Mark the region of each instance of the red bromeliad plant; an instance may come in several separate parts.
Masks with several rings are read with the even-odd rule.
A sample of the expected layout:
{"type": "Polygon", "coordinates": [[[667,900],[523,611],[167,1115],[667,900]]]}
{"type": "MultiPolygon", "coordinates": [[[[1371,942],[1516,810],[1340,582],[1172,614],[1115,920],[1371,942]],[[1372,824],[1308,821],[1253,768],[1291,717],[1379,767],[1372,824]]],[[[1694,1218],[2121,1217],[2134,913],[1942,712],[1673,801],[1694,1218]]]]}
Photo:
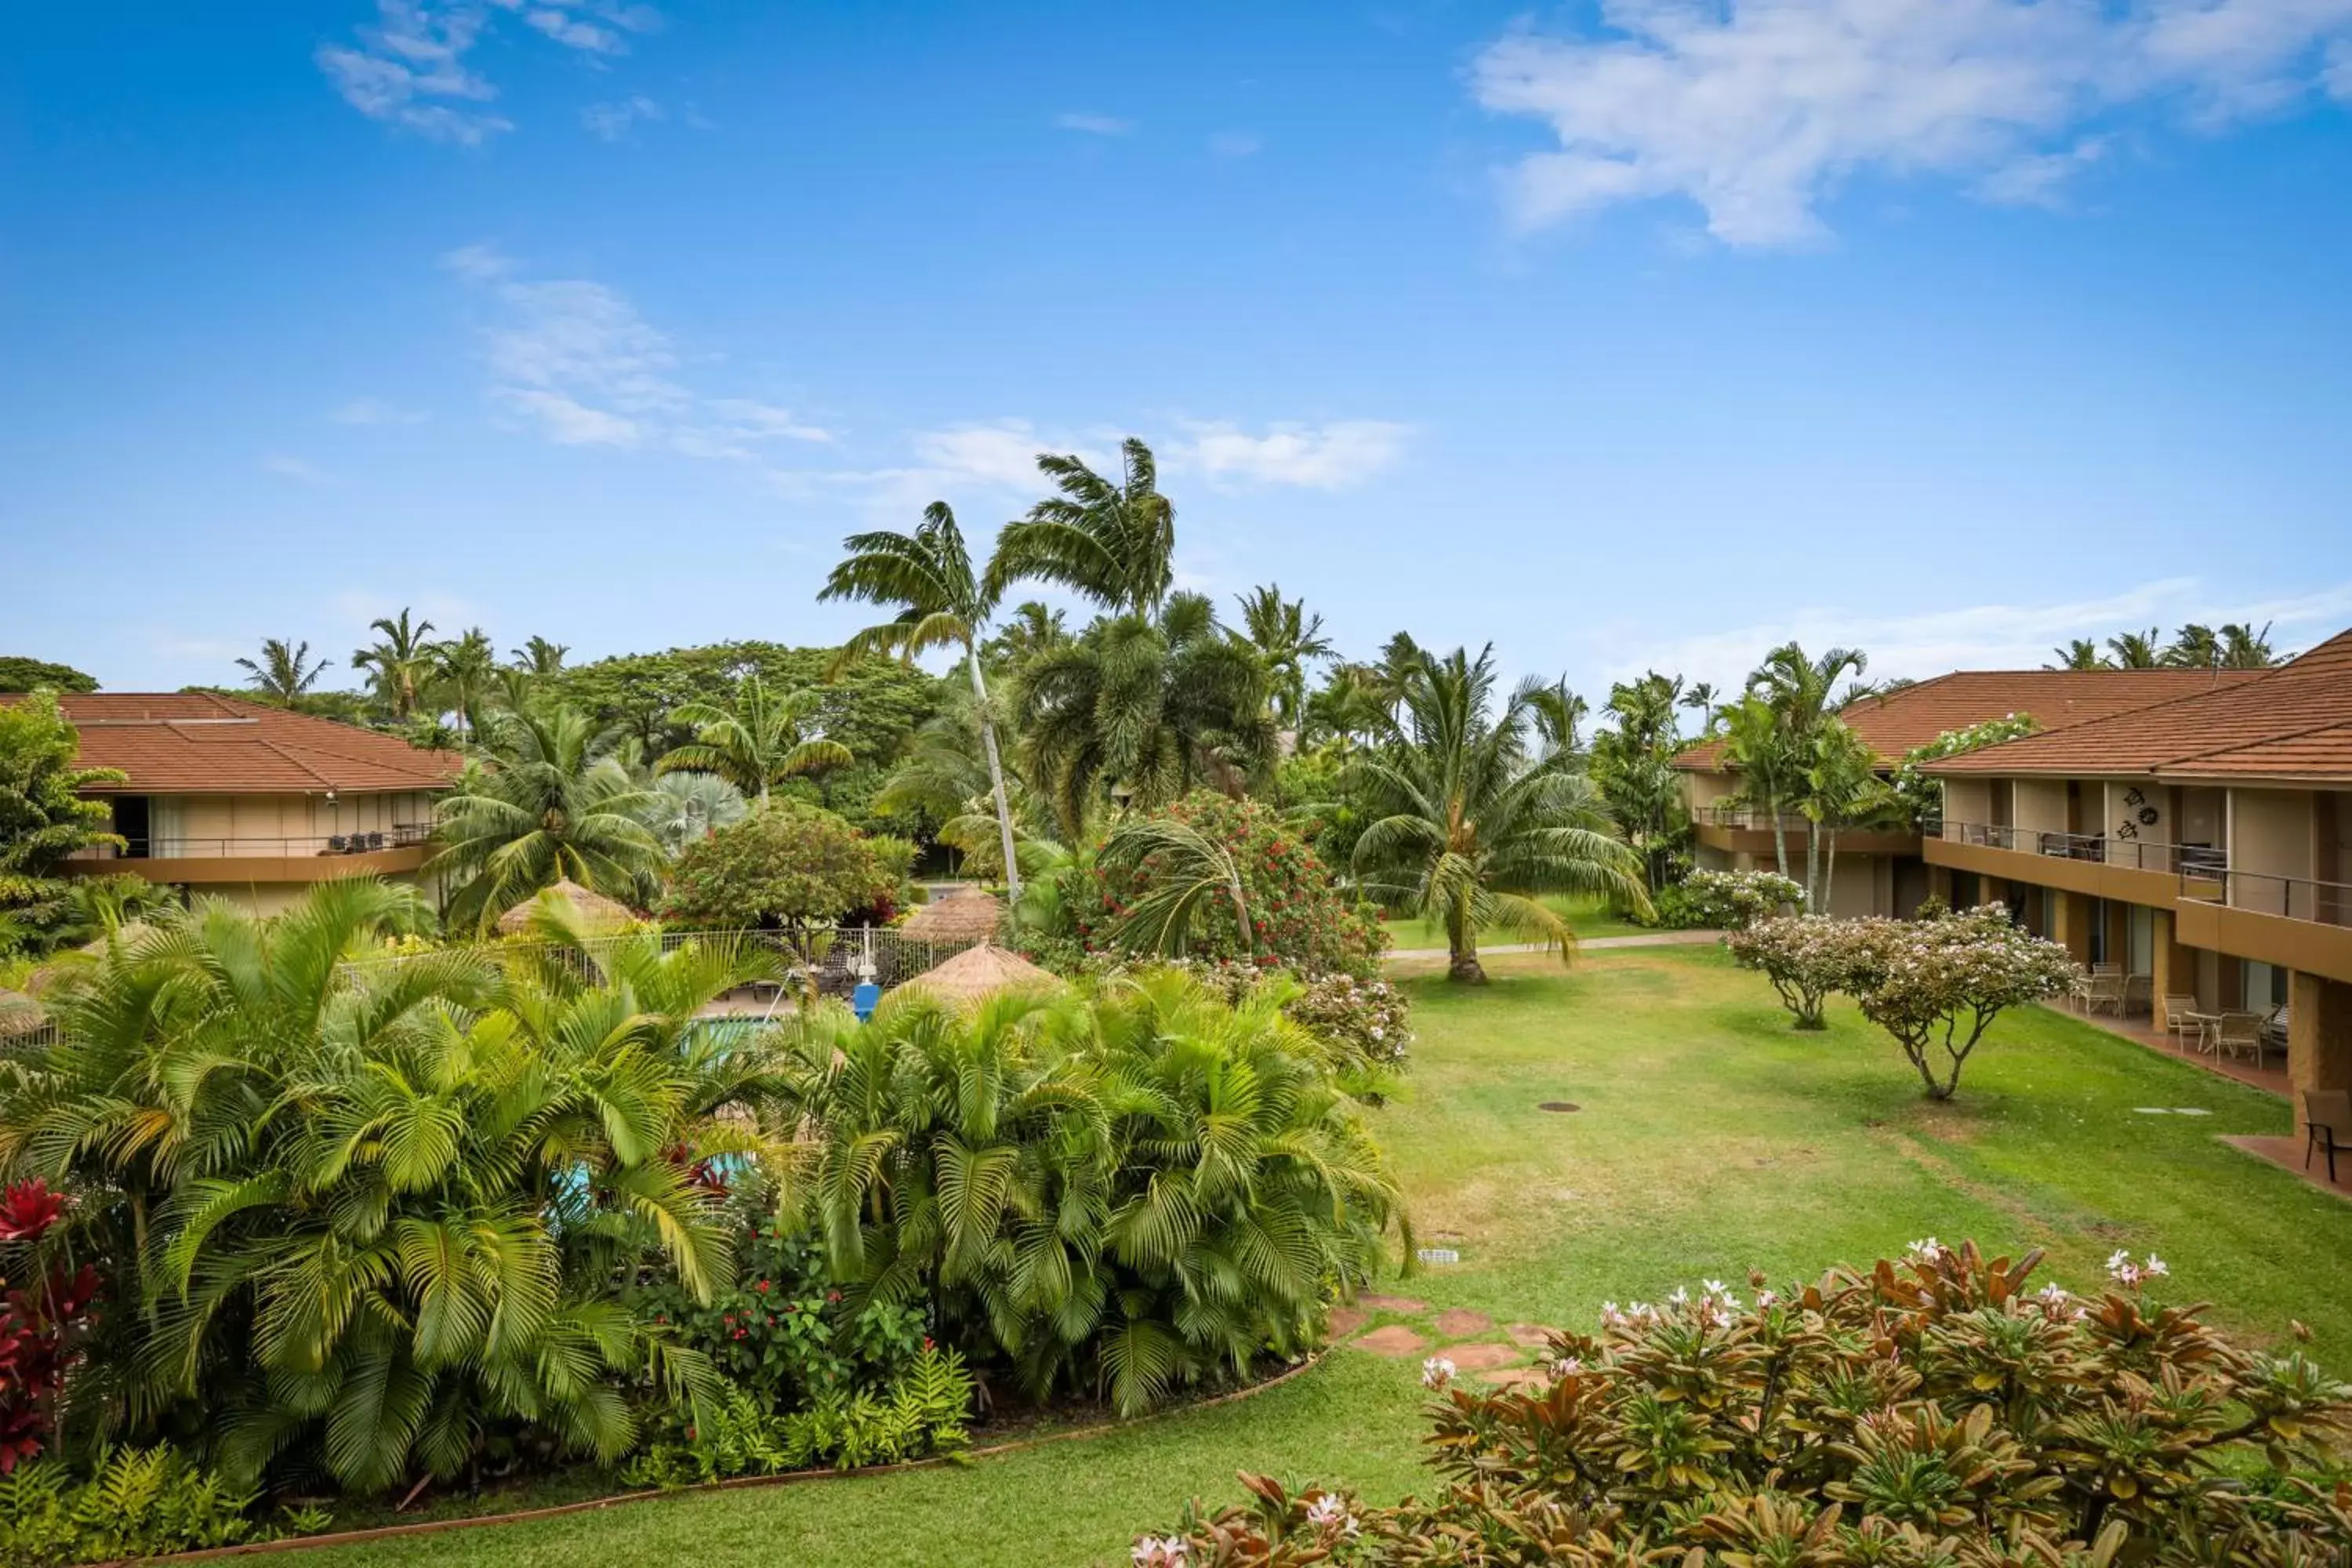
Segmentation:
{"type": "Polygon", "coordinates": [[[1595,1568],[2315,1568],[2352,1561],[2352,1486],[2326,1474],[2352,1422],[2352,1391],[2296,1352],[2275,1355],[2234,1345],[2200,1320],[2200,1308],[2157,1303],[2146,1292],[2166,1266],[2117,1254],[2097,1295],[2025,1287],[2039,1253],[2013,1261],[1928,1241],[1862,1274],[1837,1268],[1816,1281],[1741,1300],[1717,1281],[1657,1305],[1608,1306],[1600,1335],[1556,1334],[1539,1382],[1516,1391],[1478,1393],[1450,1386],[1450,1366],[1433,1359],[1424,1380],[1442,1391],[1429,1445],[1447,1485],[1432,1501],[1370,1509],[1347,1492],[1244,1477],[1253,1501],[1139,1541],[1133,1559],[1150,1568],[1289,1568],[1320,1563],[1417,1568],[1553,1564],[1595,1568]]]}
{"type": "Polygon", "coordinates": [[[61,1219],[67,1207],[62,1196],[37,1180],[21,1182],[0,1192],[0,1475],[41,1454],[53,1430],[55,1403],[81,1333],[90,1325],[100,1280],[92,1268],[45,1264],[34,1250],[61,1219]]]}

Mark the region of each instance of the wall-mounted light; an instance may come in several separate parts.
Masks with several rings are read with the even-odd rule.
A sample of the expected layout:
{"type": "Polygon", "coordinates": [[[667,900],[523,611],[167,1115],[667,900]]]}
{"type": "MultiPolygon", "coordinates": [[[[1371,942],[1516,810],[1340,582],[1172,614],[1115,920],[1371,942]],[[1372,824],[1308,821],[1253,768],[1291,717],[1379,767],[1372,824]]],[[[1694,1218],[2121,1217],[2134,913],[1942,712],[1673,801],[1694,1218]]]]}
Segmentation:
{"type": "Polygon", "coordinates": [[[331,787],[325,792],[324,800],[331,807],[337,804],[337,792],[331,787]]]}

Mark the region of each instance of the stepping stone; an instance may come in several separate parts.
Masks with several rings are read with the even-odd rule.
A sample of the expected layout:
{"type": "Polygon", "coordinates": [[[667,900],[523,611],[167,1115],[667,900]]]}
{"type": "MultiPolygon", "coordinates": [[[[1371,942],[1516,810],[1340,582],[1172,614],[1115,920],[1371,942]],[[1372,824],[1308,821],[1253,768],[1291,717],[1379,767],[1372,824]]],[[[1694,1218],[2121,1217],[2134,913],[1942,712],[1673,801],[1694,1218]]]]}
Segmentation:
{"type": "Polygon", "coordinates": [[[1368,1320],[1368,1315],[1359,1309],[1349,1307],[1335,1307],[1327,1315],[1327,1331],[1332,1338],[1344,1338],[1360,1329],[1368,1320]]]}
{"type": "Polygon", "coordinates": [[[1457,1369],[1465,1372],[1484,1371],[1510,1366],[1522,1361],[1525,1353],[1518,1348],[1508,1344],[1481,1343],[1451,1347],[1441,1352],[1454,1363],[1457,1369]]]}
{"type": "Polygon", "coordinates": [[[1492,1319],[1486,1314],[1464,1309],[1450,1309],[1440,1313],[1435,1320],[1435,1328],[1441,1335],[1447,1338],[1459,1338],[1484,1332],[1492,1328],[1492,1319]]]}
{"type": "Polygon", "coordinates": [[[1359,1306],[1375,1312],[1419,1313],[1427,1310],[1427,1303],[1419,1300],[1375,1294],[1363,1294],[1357,1299],[1359,1306]]]}
{"type": "Polygon", "coordinates": [[[1480,1374],[1482,1380],[1499,1389],[1515,1389],[1546,1385],[1549,1380],[1549,1376],[1541,1368],[1522,1366],[1491,1371],[1480,1374]]]}
{"type": "Polygon", "coordinates": [[[1352,1342],[1353,1346],[1383,1356],[1399,1359],[1420,1354],[1426,1343],[1422,1336],[1404,1325],[1391,1324],[1376,1330],[1352,1342]]]}
{"type": "Polygon", "coordinates": [[[1506,1334],[1513,1342],[1526,1349],[1540,1351],[1549,1349],[1551,1335],[1557,1331],[1544,1325],[1530,1323],[1515,1323],[1506,1327],[1506,1334]]]}

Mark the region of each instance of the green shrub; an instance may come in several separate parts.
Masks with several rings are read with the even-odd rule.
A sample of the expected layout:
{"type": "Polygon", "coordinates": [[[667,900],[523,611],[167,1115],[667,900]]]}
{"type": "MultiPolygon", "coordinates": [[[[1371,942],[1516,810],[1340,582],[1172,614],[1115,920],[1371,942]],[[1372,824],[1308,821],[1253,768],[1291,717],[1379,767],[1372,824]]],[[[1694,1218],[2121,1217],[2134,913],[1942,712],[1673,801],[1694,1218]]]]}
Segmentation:
{"type": "Polygon", "coordinates": [[[1371,1509],[1347,1492],[1244,1477],[1254,1500],[1138,1543],[1137,1563],[1191,1568],[1562,1564],[1569,1568],[2319,1568],[2352,1555],[2352,1488],[2319,1478],[2352,1426],[2352,1392],[2296,1352],[2275,1355],[2233,1344],[2186,1308],[2147,1299],[2165,1266],[2116,1254],[2101,1293],[2025,1289],[2039,1253],[2015,1262],[1928,1240],[1901,1260],[1770,1291],[1745,1302],[1716,1282],[1658,1304],[1605,1308],[1601,1333],[1556,1335],[1539,1383],[1503,1393],[1450,1387],[1449,1368],[1433,1357],[1424,1379],[1440,1389],[1430,1443],[1445,1484],[1432,1500],[1371,1509]]]}
{"type": "MultiPolygon", "coordinates": [[[[89,1479],[80,1480],[62,1463],[44,1458],[0,1475],[0,1561],[16,1568],[35,1568],[221,1547],[273,1535],[276,1531],[256,1526],[248,1515],[256,1496],[201,1469],[167,1447],[147,1449],[116,1449],[102,1454],[89,1479]]],[[[310,1514],[289,1523],[323,1529],[325,1520],[310,1514]]]]}
{"type": "Polygon", "coordinates": [[[1093,895],[1074,900],[1070,918],[1086,949],[1133,956],[1195,957],[1289,969],[1309,978],[1334,972],[1374,979],[1385,935],[1373,910],[1350,902],[1324,862],[1265,805],[1204,792],[1191,795],[1155,816],[1130,821],[1114,831],[1095,860],[1093,895]]]}
{"type": "Polygon", "coordinates": [[[1700,870],[1690,873],[1683,881],[1662,889],[1655,897],[1656,925],[1670,930],[1742,930],[1787,910],[1802,910],[1804,890],[1792,879],[1774,872],[1700,870]]]}
{"type": "Polygon", "coordinates": [[[1262,986],[1274,986],[1282,1015],[1331,1048],[1333,1061],[1340,1066],[1389,1069],[1403,1066],[1413,1040],[1406,994],[1385,980],[1361,980],[1338,971],[1307,980],[1283,970],[1272,973],[1238,963],[1199,960],[1156,960],[1140,964],[1111,955],[1097,955],[1077,971],[1098,979],[1129,978],[1161,967],[1189,973],[1232,1005],[1243,1004],[1262,986]]]}
{"type": "Polygon", "coordinates": [[[1327,1051],[1279,1012],[1280,987],[1257,988],[1237,1007],[1181,972],[1157,970],[1085,990],[1006,992],[974,1008],[950,1009],[916,991],[894,992],[864,1026],[836,1006],[803,1012],[783,1026],[778,1075],[805,1139],[818,1226],[833,1268],[880,1300],[932,1302],[941,1338],[981,1358],[1008,1362],[1034,1395],[1064,1387],[1106,1391],[1122,1413],[1144,1409],[1182,1385],[1307,1347],[1320,1332],[1328,1292],[1366,1283],[1383,1261],[1385,1234],[1403,1221],[1397,1188],[1327,1051]]]}
{"type": "Polygon", "coordinates": [[[794,928],[837,925],[856,913],[888,920],[915,850],[905,839],[869,839],[835,813],[780,796],[758,807],[746,818],[689,844],[678,858],[656,912],[666,924],[710,930],[794,928]]]}
{"type": "Polygon", "coordinates": [[[964,1447],[974,1384],[960,1355],[924,1341],[913,1362],[878,1390],[828,1392],[802,1407],[779,1412],[754,1391],[731,1384],[716,1398],[697,1404],[692,1414],[629,1464],[623,1475],[632,1485],[670,1487],[755,1475],[772,1475],[829,1465],[845,1469],[901,1462],[964,1447]]]}

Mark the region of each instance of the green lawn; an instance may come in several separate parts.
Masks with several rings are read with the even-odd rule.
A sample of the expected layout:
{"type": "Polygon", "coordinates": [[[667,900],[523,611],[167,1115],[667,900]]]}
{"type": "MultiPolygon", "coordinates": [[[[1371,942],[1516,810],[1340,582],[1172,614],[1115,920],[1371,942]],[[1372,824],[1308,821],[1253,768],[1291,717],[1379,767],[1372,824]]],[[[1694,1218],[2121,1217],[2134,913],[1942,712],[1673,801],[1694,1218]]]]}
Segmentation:
{"type": "MultiPolygon", "coordinates": [[[[1604,1299],[1652,1298],[1706,1276],[1738,1280],[1751,1264],[1781,1277],[1890,1252],[1926,1234],[2050,1248],[2046,1277],[2086,1288],[2113,1247],[2158,1251],[2174,1266],[2176,1292],[2215,1300],[2214,1317],[2252,1337],[2273,1341],[2299,1318],[2333,1370],[2352,1369],[2352,1209],[2218,1142],[2216,1133],[2285,1131],[2284,1103],[2040,1009],[2000,1025],[1949,1106],[1928,1105],[1894,1047],[1842,1007],[1826,1035],[1793,1035],[1762,984],[1708,947],[1594,952],[1564,973],[1554,961],[1498,960],[1496,984],[1477,992],[1414,980],[1421,1035],[1408,1098],[1379,1114],[1423,1239],[1459,1247],[1464,1262],[1394,1289],[1509,1321],[1586,1322],[1604,1299]],[[2204,1107],[2210,1116],[2137,1115],[2137,1106],[2204,1107]],[[1575,1115],[1537,1110],[1547,1099],[1580,1104],[1575,1115]]],[[[1324,1366],[1256,1400],[1150,1422],[1107,1439],[1063,1444],[971,1466],[880,1479],[694,1496],[555,1521],[310,1555],[322,1568],[577,1568],[581,1563],[682,1563],[699,1568],[960,1563],[981,1568],[1121,1562],[1132,1530],[1170,1521],[1188,1496],[1234,1497],[1233,1470],[1246,1465],[1288,1478],[1347,1478],[1381,1500],[1417,1487],[1418,1365],[1341,1349],[1324,1366]]]]}
{"type": "MultiPolygon", "coordinates": [[[[1636,934],[1649,930],[1616,915],[1605,900],[1569,895],[1546,895],[1540,901],[1564,917],[1580,938],[1636,934]]],[[[1442,923],[1411,918],[1397,918],[1384,921],[1395,951],[1443,949],[1447,942],[1442,923]]],[[[1481,940],[1502,944],[1518,940],[1507,933],[1496,932],[1481,940]]]]}

